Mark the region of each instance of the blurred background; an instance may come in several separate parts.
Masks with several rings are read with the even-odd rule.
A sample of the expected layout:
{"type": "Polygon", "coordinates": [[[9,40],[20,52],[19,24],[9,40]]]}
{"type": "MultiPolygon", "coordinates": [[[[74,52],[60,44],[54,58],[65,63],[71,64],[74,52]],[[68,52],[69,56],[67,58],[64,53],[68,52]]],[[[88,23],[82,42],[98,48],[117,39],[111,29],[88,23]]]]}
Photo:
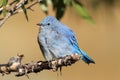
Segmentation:
{"type": "MultiPolygon", "coordinates": [[[[29,73],[30,80],[120,80],[120,1],[118,0],[82,0],[82,1],[89,13],[92,17],[95,23],[96,24],[92,24],[88,22],[84,19],[80,17],[72,7],[67,7],[66,11],[64,15],[61,19],[61,22],[67,25],[68,26],[75,32],[80,48],[84,50],[91,58],[95,60],[96,64],[92,64],[88,65],[86,64],[82,61],[81,60],[71,66],[67,67],[63,67],[62,74],[60,77],[60,71],[56,72],[45,70],[39,73],[35,74],[34,73],[30,74],[29,73]]],[[[16,53],[21,53],[25,55],[22,62],[23,64],[29,62],[33,61],[44,60],[44,59],[39,48],[39,46],[37,42],[37,36],[39,31],[39,27],[36,24],[40,22],[46,15],[41,11],[39,4],[38,4],[33,7],[34,11],[33,12],[28,10],[27,15],[28,13],[29,20],[28,22],[26,21],[24,13],[20,13],[9,18],[7,22],[0,28],[0,64],[5,63],[7,62],[10,57],[15,56],[18,54],[16,53]]],[[[0,79],[3,80],[9,80],[7,79],[16,80],[27,80],[26,76],[19,77],[19,78],[14,76],[15,74],[16,73],[12,73],[12,74],[4,76],[0,75],[0,79]]],[[[48,15],[50,15],[55,16],[55,12],[53,10],[51,5],[48,5],[48,11],[49,11],[48,15]]]]}

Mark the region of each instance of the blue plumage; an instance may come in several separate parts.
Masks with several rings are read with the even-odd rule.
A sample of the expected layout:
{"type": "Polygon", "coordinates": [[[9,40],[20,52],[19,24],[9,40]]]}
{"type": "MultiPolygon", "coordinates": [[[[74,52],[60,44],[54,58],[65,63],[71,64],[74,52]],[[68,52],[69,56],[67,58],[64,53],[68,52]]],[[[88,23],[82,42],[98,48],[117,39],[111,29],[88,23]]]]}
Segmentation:
{"type": "Polygon", "coordinates": [[[76,54],[80,54],[78,55],[82,54],[82,59],[85,63],[89,64],[90,63],[95,63],[88,55],[79,48],[74,32],[68,27],[60,22],[55,18],[51,16],[48,16],[44,18],[40,24],[38,24],[40,27],[41,25],[41,27],[38,37],[38,42],[40,46],[41,52],[42,50],[43,55],[47,60],[51,60],[55,58],[63,57],[67,55],[76,54]]]}

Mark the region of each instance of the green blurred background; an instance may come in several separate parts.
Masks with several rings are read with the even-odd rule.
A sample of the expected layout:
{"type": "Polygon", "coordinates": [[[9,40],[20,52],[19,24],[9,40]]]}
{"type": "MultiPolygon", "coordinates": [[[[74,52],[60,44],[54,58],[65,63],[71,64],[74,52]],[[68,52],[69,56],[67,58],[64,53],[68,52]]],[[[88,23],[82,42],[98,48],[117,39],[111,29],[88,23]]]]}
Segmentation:
{"type": "MultiPolygon", "coordinates": [[[[85,5],[88,11],[92,17],[95,22],[95,24],[91,24],[89,23],[78,15],[74,9],[70,7],[68,7],[65,14],[62,18],[61,21],[65,24],[72,28],[74,32],[75,32],[80,46],[89,56],[95,60],[96,64],[92,64],[88,65],[81,61],[80,61],[73,65],[69,67],[64,67],[62,71],[62,76],[60,76],[59,71],[57,72],[49,71],[45,70],[37,74],[31,73],[33,74],[29,74],[30,80],[120,80],[120,5],[119,1],[112,4],[107,4],[104,2],[98,2],[101,4],[97,4],[97,8],[96,6],[89,2],[89,0],[82,1],[85,5]]],[[[25,55],[22,62],[23,64],[32,61],[44,60],[44,59],[39,48],[39,46],[37,42],[37,37],[39,30],[38,26],[35,25],[40,22],[46,15],[42,12],[39,6],[40,5],[37,5],[33,7],[34,11],[28,11],[29,21],[30,22],[27,22],[23,13],[21,13],[17,15],[12,16],[0,29],[0,64],[2,63],[6,63],[10,57],[14,56],[18,53],[21,53],[25,55]]],[[[11,73],[13,74],[2,76],[0,76],[0,80],[9,80],[7,79],[14,80],[27,80],[27,77],[23,76],[18,78],[14,76],[15,74],[16,73],[11,73]]],[[[50,5],[49,6],[49,15],[50,15],[54,16],[55,14],[50,5]]],[[[99,0],[102,1],[104,0],[99,0]]]]}

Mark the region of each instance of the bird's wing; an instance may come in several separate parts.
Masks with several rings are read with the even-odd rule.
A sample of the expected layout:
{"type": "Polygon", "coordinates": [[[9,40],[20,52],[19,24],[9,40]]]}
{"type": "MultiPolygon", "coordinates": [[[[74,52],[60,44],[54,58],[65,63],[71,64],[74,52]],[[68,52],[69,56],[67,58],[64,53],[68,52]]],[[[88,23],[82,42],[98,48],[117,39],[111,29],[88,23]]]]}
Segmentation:
{"type": "Polygon", "coordinates": [[[60,32],[61,32],[62,35],[65,36],[66,39],[68,40],[67,43],[70,44],[71,48],[72,48],[74,53],[80,53],[80,50],[78,46],[77,40],[73,31],[68,27],[64,25],[61,26],[63,27],[58,27],[61,29],[56,29],[60,32]]]}

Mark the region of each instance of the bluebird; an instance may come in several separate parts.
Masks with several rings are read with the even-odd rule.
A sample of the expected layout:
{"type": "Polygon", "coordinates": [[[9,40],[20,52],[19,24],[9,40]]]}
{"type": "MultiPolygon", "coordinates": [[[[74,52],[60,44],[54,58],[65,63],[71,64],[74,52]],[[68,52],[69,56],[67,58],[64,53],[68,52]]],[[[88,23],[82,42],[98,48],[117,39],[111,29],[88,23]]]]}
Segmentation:
{"type": "Polygon", "coordinates": [[[93,59],[92,59],[83,51],[79,48],[76,37],[74,33],[70,28],[63,24],[54,17],[52,16],[48,16],[46,17],[39,23],[36,25],[40,26],[40,30],[38,36],[38,42],[43,55],[45,59],[49,61],[53,59],[63,57],[67,55],[75,54],[82,55],[81,59],[86,63],[88,64],[91,63],[95,63],[93,59]]]}

